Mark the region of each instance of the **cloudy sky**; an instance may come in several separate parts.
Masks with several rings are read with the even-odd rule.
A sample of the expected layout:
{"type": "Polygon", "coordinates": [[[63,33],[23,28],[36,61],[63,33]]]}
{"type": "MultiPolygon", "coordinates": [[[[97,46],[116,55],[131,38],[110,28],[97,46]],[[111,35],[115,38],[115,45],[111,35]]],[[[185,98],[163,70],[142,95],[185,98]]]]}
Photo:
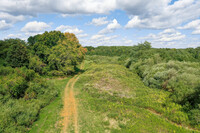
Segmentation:
{"type": "Polygon", "coordinates": [[[71,32],[76,34],[79,39],[81,44],[85,46],[89,45],[94,46],[106,45],[110,46],[115,45],[122,45],[131,46],[146,40],[152,43],[153,47],[183,48],[190,47],[196,47],[200,46],[200,0],[0,0],[0,39],[15,38],[27,39],[30,36],[45,32],[43,31],[59,30],[63,32],[71,32]]]}

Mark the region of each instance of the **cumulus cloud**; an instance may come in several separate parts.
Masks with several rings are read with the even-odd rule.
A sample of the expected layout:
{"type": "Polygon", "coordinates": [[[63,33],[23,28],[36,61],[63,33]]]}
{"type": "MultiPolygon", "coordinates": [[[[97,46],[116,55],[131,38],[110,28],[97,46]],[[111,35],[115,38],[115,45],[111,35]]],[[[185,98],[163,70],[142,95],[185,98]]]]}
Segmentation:
{"type": "Polygon", "coordinates": [[[200,1],[188,0],[180,0],[173,3],[175,4],[170,5],[171,0],[161,0],[163,1],[157,0],[144,0],[140,2],[133,2],[132,4],[128,5],[128,4],[132,0],[125,0],[124,7],[123,9],[128,12],[131,16],[130,20],[125,27],[128,28],[143,28],[158,29],[162,29],[174,27],[183,23],[184,22],[200,17],[200,1]],[[143,3],[146,2],[146,4],[143,3]]]}
{"type": "Polygon", "coordinates": [[[91,40],[97,40],[102,38],[106,36],[105,35],[99,34],[95,35],[94,34],[91,38],[91,40]]]}
{"type": "Polygon", "coordinates": [[[7,21],[4,20],[0,20],[0,32],[2,30],[6,30],[12,27],[12,25],[5,22],[7,21]]]}
{"type": "MultiPolygon", "coordinates": [[[[35,16],[40,13],[56,13],[61,14],[64,16],[68,15],[87,14],[105,14],[115,10],[122,10],[126,12],[130,15],[130,21],[127,23],[126,28],[146,28],[161,29],[170,28],[179,25],[184,22],[200,17],[200,1],[196,0],[181,0],[175,1],[172,5],[170,0],[112,0],[72,0],[74,1],[66,0],[56,0],[58,1],[51,0],[45,1],[47,0],[1,0],[0,8],[0,12],[7,16],[6,18],[13,18],[13,20],[19,21],[24,19],[24,16],[35,16]]],[[[92,22],[96,25],[99,25],[107,23],[105,18],[98,18],[92,22]]],[[[5,16],[4,19],[5,21],[5,16]]]]}
{"type": "Polygon", "coordinates": [[[99,34],[105,34],[114,32],[115,30],[121,27],[117,20],[115,19],[110,23],[108,24],[106,28],[105,28],[100,31],[99,30],[99,34]]]}
{"type": "Polygon", "coordinates": [[[8,13],[2,12],[0,12],[0,20],[4,20],[9,23],[13,23],[12,24],[17,22],[25,20],[25,16],[21,15],[19,15],[15,16],[8,13]]]}
{"type": "Polygon", "coordinates": [[[89,0],[91,1],[85,0],[72,0],[74,1],[66,0],[57,0],[56,2],[53,0],[47,0],[49,1],[43,0],[18,0],[20,1],[12,0],[1,0],[0,10],[3,11],[8,12],[12,14],[32,15],[36,15],[38,13],[52,13],[71,14],[83,14],[102,13],[107,13],[111,10],[114,10],[116,7],[116,0],[89,0]]]}
{"type": "Polygon", "coordinates": [[[108,23],[107,18],[108,17],[100,17],[98,18],[93,18],[91,23],[88,23],[92,25],[99,26],[104,25],[108,23]]]}
{"type": "Polygon", "coordinates": [[[46,22],[42,22],[32,21],[33,22],[29,22],[20,30],[26,33],[37,33],[42,32],[51,27],[50,25],[45,23],[46,22]]]}
{"type": "Polygon", "coordinates": [[[192,21],[185,25],[181,27],[178,27],[178,29],[193,29],[199,26],[200,26],[200,19],[199,19],[192,21]]]}
{"type": "Polygon", "coordinates": [[[84,33],[84,31],[74,26],[63,25],[59,25],[61,26],[58,26],[55,30],[59,31],[64,32],[74,33],[78,38],[83,38],[88,36],[88,34],[84,33]]]}
{"type": "Polygon", "coordinates": [[[6,38],[8,39],[11,38],[22,38],[22,35],[20,34],[10,34],[9,35],[8,34],[6,38]]]}
{"type": "Polygon", "coordinates": [[[147,36],[143,38],[143,39],[155,41],[160,42],[166,42],[177,41],[185,38],[186,36],[183,34],[179,32],[174,29],[165,29],[165,30],[157,34],[150,34],[147,36]]]}
{"type": "Polygon", "coordinates": [[[108,41],[114,39],[118,37],[118,35],[108,36],[103,35],[101,34],[96,34],[98,35],[93,35],[91,38],[91,40],[98,41],[108,41]]]}
{"type": "Polygon", "coordinates": [[[68,32],[72,33],[77,34],[83,33],[83,30],[81,30],[76,27],[65,25],[61,25],[54,30],[56,30],[64,32],[68,32]]]}
{"type": "Polygon", "coordinates": [[[78,34],[77,37],[79,38],[83,38],[88,36],[89,35],[85,33],[83,34],[78,34]]]}
{"type": "Polygon", "coordinates": [[[185,25],[181,27],[178,27],[178,29],[191,29],[195,30],[191,33],[194,34],[200,34],[200,19],[196,19],[198,20],[194,20],[185,25]]]}
{"type": "Polygon", "coordinates": [[[86,39],[82,40],[79,41],[86,46],[95,46],[93,47],[100,46],[131,46],[133,45],[133,41],[129,39],[125,38],[120,38],[120,36],[119,35],[115,35],[107,36],[100,34],[96,34],[98,35],[94,35],[89,39],[91,40],[86,39]]]}
{"type": "Polygon", "coordinates": [[[178,31],[174,29],[167,29],[163,30],[163,31],[156,34],[152,34],[152,33],[144,37],[140,38],[142,41],[146,40],[151,42],[154,45],[152,46],[158,47],[184,47],[185,43],[186,35],[185,35],[178,31]],[[180,45],[183,44],[183,45],[181,45],[183,46],[180,45]]]}

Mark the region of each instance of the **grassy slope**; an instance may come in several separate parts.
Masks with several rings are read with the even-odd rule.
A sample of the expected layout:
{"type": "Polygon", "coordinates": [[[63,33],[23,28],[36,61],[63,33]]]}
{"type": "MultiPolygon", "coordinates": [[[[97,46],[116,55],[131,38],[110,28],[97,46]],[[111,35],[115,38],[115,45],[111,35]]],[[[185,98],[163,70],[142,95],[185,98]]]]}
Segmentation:
{"type": "Polygon", "coordinates": [[[53,79],[49,80],[49,82],[53,82],[55,85],[55,89],[56,87],[59,91],[60,92],[58,97],[56,97],[54,101],[52,101],[49,105],[42,109],[40,113],[39,118],[34,124],[31,130],[30,129],[30,133],[56,133],[61,131],[59,122],[61,118],[60,116],[60,112],[63,106],[62,98],[63,96],[64,89],[66,84],[70,78],[65,78],[67,79],[53,79]]]}
{"type": "Polygon", "coordinates": [[[79,102],[79,131],[82,132],[149,132],[182,132],[180,133],[189,132],[193,132],[184,128],[183,128],[168,120],[180,119],[180,123],[187,125],[187,119],[185,115],[181,110],[180,106],[175,104],[170,101],[167,101],[168,93],[161,90],[155,89],[151,89],[145,86],[137,75],[131,72],[122,66],[116,64],[116,58],[103,57],[97,56],[88,56],[85,62],[85,71],[80,77],[75,86],[75,90],[77,94],[77,98],[79,102]]]}

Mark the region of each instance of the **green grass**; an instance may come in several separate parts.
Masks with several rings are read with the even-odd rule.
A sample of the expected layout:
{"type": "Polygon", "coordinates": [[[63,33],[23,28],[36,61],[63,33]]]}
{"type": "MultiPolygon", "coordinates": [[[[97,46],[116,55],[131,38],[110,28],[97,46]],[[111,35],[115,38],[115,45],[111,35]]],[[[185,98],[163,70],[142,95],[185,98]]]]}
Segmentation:
{"type": "MultiPolygon", "coordinates": [[[[85,63],[85,71],[80,76],[79,80],[76,82],[74,90],[78,108],[78,128],[80,133],[92,132],[99,133],[116,133],[120,132],[127,133],[133,132],[144,133],[153,133],[157,132],[168,133],[182,133],[199,132],[194,130],[189,130],[186,128],[188,125],[187,113],[184,113],[181,106],[172,102],[169,98],[170,93],[162,90],[150,88],[144,85],[139,76],[118,64],[117,57],[87,56],[85,63]],[[183,127],[179,126],[183,124],[183,127]]],[[[65,86],[69,79],[59,80],[53,79],[48,82],[54,82],[60,93],[58,97],[47,106],[41,110],[39,118],[34,124],[30,132],[30,133],[57,132],[61,132],[59,124],[60,118],[61,120],[60,114],[63,106],[62,101],[63,93],[65,86]]],[[[75,132],[73,130],[70,129],[71,132],[75,132]]]]}
{"type": "Polygon", "coordinates": [[[63,107],[63,103],[62,99],[64,90],[67,83],[70,78],[68,78],[60,80],[56,79],[52,79],[47,82],[53,82],[55,84],[55,88],[58,89],[59,93],[58,97],[57,97],[48,105],[42,109],[40,113],[39,118],[36,122],[34,122],[33,126],[30,131],[30,133],[57,133],[61,131],[60,124],[61,116],[60,118],[60,113],[63,107]]]}
{"type": "Polygon", "coordinates": [[[98,59],[98,55],[94,57],[89,57],[89,61],[86,57],[85,66],[85,71],[80,77],[75,86],[76,96],[78,100],[79,126],[79,131],[82,132],[149,132],[153,133],[158,132],[171,132],[184,133],[194,132],[182,127],[177,125],[180,124],[184,125],[184,127],[188,126],[188,119],[186,113],[183,112],[181,106],[170,101],[169,97],[169,93],[161,90],[146,87],[141,80],[138,75],[121,66],[117,63],[112,62],[110,57],[101,58],[104,63],[96,61],[94,60],[98,59]],[[112,64],[109,64],[110,61],[112,64]]]}

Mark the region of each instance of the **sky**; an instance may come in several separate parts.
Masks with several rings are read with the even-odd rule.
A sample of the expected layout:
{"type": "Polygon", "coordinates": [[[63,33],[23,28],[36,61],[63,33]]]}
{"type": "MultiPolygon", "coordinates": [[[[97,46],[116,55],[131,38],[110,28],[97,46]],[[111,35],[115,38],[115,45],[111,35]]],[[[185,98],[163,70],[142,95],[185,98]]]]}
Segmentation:
{"type": "Polygon", "coordinates": [[[151,42],[152,46],[158,48],[175,48],[200,47],[200,0],[0,0],[0,39],[18,38],[26,40],[30,36],[43,33],[43,32],[55,30],[63,32],[70,32],[76,35],[83,46],[132,46],[145,41],[151,42]]]}

